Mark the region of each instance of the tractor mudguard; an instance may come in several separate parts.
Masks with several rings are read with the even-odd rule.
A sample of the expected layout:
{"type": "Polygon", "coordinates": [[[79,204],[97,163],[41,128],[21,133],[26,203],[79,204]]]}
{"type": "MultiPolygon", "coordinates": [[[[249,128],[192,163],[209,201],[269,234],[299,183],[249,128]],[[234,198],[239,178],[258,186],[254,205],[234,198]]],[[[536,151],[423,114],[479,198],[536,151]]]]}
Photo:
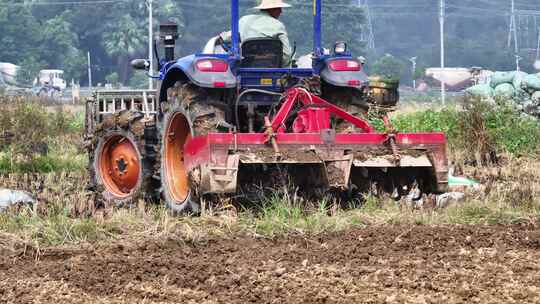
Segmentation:
{"type": "Polygon", "coordinates": [[[361,89],[369,86],[369,80],[367,74],[362,71],[338,71],[340,72],[332,71],[329,67],[325,67],[321,72],[321,78],[326,82],[335,86],[347,87],[351,87],[361,89]]]}
{"type": "Polygon", "coordinates": [[[194,55],[190,55],[177,60],[176,62],[168,67],[165,73],[165,78],[166,80],[169,73],[178,73],[178,70],[182,71],[185,76],[193,83],[198,86],[208,88],[235,88],[237,83],[236,78],[229,67],[226,72],[201,72],[196,69],[195,64],[199,60],[215,58],[210,56],[204,57],[194,55]]]}

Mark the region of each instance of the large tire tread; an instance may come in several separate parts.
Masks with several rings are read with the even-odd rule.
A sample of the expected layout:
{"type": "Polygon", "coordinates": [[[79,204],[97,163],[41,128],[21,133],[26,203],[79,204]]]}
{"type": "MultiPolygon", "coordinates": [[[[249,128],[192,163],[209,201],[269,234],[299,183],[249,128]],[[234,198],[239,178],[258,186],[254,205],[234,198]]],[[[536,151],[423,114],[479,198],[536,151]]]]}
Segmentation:
{"type": "Polygon", "coordinates": [[[161,108],[162,116],[159,121],[158,128],[160,134],[161,148],[156,163],[156,170],[155,174],[161,176],[161,197],[165,204],[173,213],[178,214],[190,213],[195,214],[199,212],[200,208],[200,198],[195,184],[191,182],[191,173],[188,173],[190,182],[190,191],[184,202],[177,202],[173,199],[168,187],[169,182],[165,176],[164,158],[165,148],[164,142],[167,135],[165,132],[169,122],[175,114],[181,113],[187,120],[191,129],[191,136],[200,136],[216,131],[221,122],[225,120],[225,114],[223,108],[205,89],[198,87],[191,83],[184,83],[178,82],[168,90],[168,101],[161,103],[161,108]]]}
{"type": "Polygon", "coordinates": [[[125,110],[112,114],[106,115],[101,123],[96,126],[91,137],[92,139],[87,147],[89,155],[89,167],[90,183],[88,188],[93,191],[96,196],[96,205],[113,205],[118,207],[135,204],[140,200],[151,201],[155,201],[158,197],[158,184],[154,177],[154,169],[158,147],[157,132],[152,124],[146,125],[143,114],[139,112],[125,110]],[[132,192],[126,197],[120,198],[107,190],[101,177],[98,171],[98,154],[106,140],[115,135],[119,135],[130,139],[135,145],[139,155],[141,171],[138,184],[132,192]]]}

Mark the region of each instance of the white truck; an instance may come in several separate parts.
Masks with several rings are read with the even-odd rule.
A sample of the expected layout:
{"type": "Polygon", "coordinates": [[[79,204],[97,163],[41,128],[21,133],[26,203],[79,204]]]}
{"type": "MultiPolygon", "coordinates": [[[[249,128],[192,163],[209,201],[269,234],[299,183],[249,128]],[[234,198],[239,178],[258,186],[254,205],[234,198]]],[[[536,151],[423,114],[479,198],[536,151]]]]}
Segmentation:
{"type": "Polygon", "coordinates": [[[41,98],[52,98],[54,99],[60,97],[67,86],[66,82],[63,78],[64,71],[55,69],[40,70],[38,77],[34,81],[34,87],[37,91],[37,95],[41,98]]]}
{"type": "Polygon", "coordinates": [[[64,71],[55,69],[40,70],[38,77],[35,80],[33,85],[43,87],[47,86],[51,86],[57,88],[61,91],[65,90],[67,86],[66,82],[63,78],[64,71]]]}
{"type": "Polygon", "coordinates": [[[32,92],[42,98],[57,98],[61,96],[63,91],[67,88],[67,84],[63,77],[65,71],[57,69],[45,69],[40,71],[33,82],[33,88],[27,87],[26,88],[17,82],[17,73],[20,67],[14,64],[5,62],[0,62],[0,84],[7,85],[8,91],[13,95],[26,95],[32,92]]]}

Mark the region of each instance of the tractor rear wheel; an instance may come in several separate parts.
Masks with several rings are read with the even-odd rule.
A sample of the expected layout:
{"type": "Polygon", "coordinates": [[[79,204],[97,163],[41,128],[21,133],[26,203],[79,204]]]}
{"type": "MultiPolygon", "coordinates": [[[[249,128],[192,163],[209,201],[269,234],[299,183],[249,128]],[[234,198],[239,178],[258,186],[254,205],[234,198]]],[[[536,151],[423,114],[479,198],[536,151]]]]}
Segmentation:
{"type": "MultiPolygon", "coordinates": [[[[351,115],[358,117],[365,118],[369,110],[369,104],[367,103],[367,99],[364,93],[354,88],[346,88],[333,86],[324,82],[323,83],[323,98],[333,104],[341,108],[351,115]]],[[[339,133],[349,133],[354,131],[353,125],[341,119],[337,119],[334,122],[334,129],[339,133]]]]}
{"type": "Polygon", "coordinates": [[[168,101],[162,104],[162,111],[163,115],[159,125],[161,143],[160,158],[161,196],[168,208],[175,213],[198,213],[200,209],[199,195],[189,178],[190,174],[184,166],[184,144],[195,136],[205,135],[211,132],[215,132],[225,116],[223,109],[215,105],[220,102],[213,102],[211,96],[203,89],[189,83],[178,83],[168,91],[168,101]]]}
{"type": "Polygon", "coordinates": [[[153,177],[153,169],[155,161],[155,153],[149,153],[147,143],[154,142],[149,138],[152,132],[146,132],[142,114],[134,111],[123,111],[112,115],[108,115],[96,130],[94,136],[96,140],[89,148],[91,188],[97,193],[99,201],[117,206],[122,206],[136,203],[139,199],[154,200],[156,195],[156,183],[153,177]]]}

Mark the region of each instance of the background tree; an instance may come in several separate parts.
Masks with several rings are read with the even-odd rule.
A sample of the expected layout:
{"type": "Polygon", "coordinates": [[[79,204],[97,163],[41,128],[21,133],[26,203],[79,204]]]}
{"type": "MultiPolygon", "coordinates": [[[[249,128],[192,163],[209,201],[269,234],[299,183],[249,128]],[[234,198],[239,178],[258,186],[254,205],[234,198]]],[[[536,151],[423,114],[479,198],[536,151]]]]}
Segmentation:
{"type": "Polygon", "coordinates": [[[125,83],[128,78],[129,61],[131,57],[144,47],[146,41],[144,38],[144,28],[140,27],[134,19],[129,14],[121,17],[118,21],[110,25],[111,28],[103,35],[103,45],[107,54],[112,57],[116,57],[118,66],[119,68],[120,82],[125,83]]]}
{"type": "Polygon", "coordinates": [[[21,2],[17,0],[1,0],[0,5],[0,20],[0,61],[15,63],[20,63],[25,58],[36,54],[40,47],[41,38],[40,37],[40,27],[38,22],[33,16],[29,6],[21,5],[21,2]]]}
{"type": "Polygon", "coordinates": [[[135,71],[133,75],[129,81],[128,84],[130,87],[139,89],[143,89],[147,88],[148,84],[148,77],[146,76],[146,72],[142,71],[135,71]]]}
{"type": "Polygon", "coordinates": [[[381,76],[392,79],[399,79],[403,72],[405,68],[404,63],[395,57],[387,53],[386,55],[377,60],[373,65],[371,70],[373,74],[381,75],[381,76]]]}
{"type": "MultiPolygon", "coordinates": [[[[38,1],[0,0],[0,61],[26,65],[33,60],[46,68],[60,68],[65,70],[67,81],[72,78],[86,84],[86,53],[90,52],[92,57],[94,82],[103,82],[106,76],[114,72],[119,74],[121,82],[125,83],[135,74],[126,63],[134,57],[147,57],[147,10],[144,1],[121,1],[84,4],[96,0],[39,0],[40,5],[32,5],[38,1]],[[47,1],[55,4],[46,5],[47,1]]],[[[331,48],[337,40],[347,41],[355,56],[362,55],[367,56],[369,66],[387,53],[391,54],[405,66],[401,75],[403,82],[408,83],[413,77],[408,58],[418,57],[418,66],[432,67],[439,65],[438,4],[432,0],[379,0],[370,2],[377,50],[367,50],[359,39],[365,26],[365,16],[363,10],[356,5],[357,1],[345,0],[325,0],[323,10],[323,40],[325,48],[331,48]]],[[[515,70],[515,61],[513,50],[507,47],[509,1],[505,0],[478,1],[474,0],[448,0],[446,25],[447,67],[464,67],[479,66],[494,70],[515,70]]],[[[179,24],[180,34],[176,56],[183,56],[199,51],[210,37],[230,28],[230,1],[216,0],[197,1],[177,0],[154,0],[155,33],[160,22],[166,20],[174,20],[179,24]]],[[[282,19],[288,29],[291,41],[296,41],[299,55],[312,52],[312,1],[300,0],[288,0],[294,7],[285,10],[282,19]]],[[[534,53],[524,51],[519,54],[524,58],[521,64],[522,69],[533,72],[534,53]]],[[[252,8],[260,2],[253,0],[241,0],[241,15],[256,13],[252,8]]],[[[528,36],[524,30],[518,38],[522,46],[537,39],[534,28],[528,36]]],[[[540,10],[540,3],[520,1],[517,8],[540,10]]]]}
{"type": "Polygon", "coordinates": [[[30,56],[23,59],[19,64],[19,68],[17,72],[16,79],[17,83],[24,86],[32,86],[34,81],[38,75],[40,70],[44,68],[45,64],[34,57],[30,56]]]}
{"type": "Polygon", "coordinates": [[[118,73],[114,72],[105,77],[106,82],[116,87],[117,86],[119,85],[119,77],[118,73]]]}

